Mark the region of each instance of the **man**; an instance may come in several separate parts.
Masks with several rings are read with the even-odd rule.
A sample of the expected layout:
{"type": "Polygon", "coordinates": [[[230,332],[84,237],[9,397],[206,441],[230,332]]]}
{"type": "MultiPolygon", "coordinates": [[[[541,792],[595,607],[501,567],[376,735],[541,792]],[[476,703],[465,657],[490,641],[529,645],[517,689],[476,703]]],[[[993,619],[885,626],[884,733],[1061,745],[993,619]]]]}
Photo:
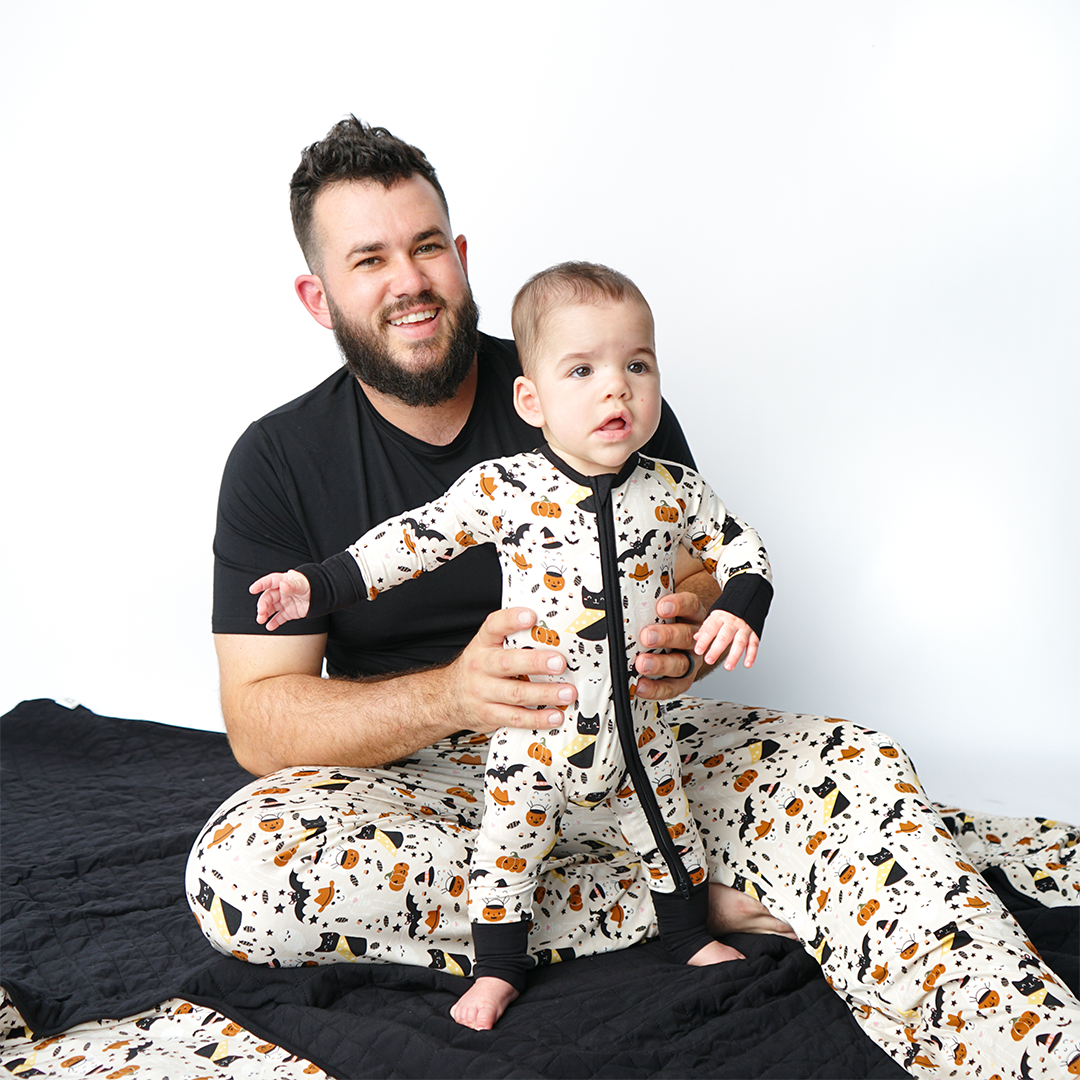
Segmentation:
{"type": "MultiPolygon", "coordinates": [[[[574,700],[570,684],[526,684],[516,676],[564,669],[556,652],[506,653],[500,645],[507,632],[532,623],[533,613],[498,611],[498,579],[485,589],[485,621],[462,652],[462,626],[439,632],[440,641],[426,659],[452,662],[378,683],[320,679],[324,654],[334,674],[369,675],[421,665],[389,661],[372,669],[370,656],[344,661],[342,654],[355,640],[336,642],[340,621],[315,634],[306,626],[286,641],[260,634],[246,588],[262,570],[241,564],[228,487],[241,470],[234,461],[227,472],[217,539],[216,642],[221,671],[223,712],[234,751],[241,765],[258,776],[294,763],[381,766],[460,730],[489,731],[504,725],[538,728],[562,722],[558,707],[574,700]]],[[[398,174],[336,182],[310,151],[294,182],[292,201],[296,231],[312,272],[296,279],[296,293],[318,323],[333,330],[359,388],[377,415],[408,438],[431,447],[453,447],[467,425],[478,395],[478,340],[506,369],[514,363],[511,345],[478,337],[476,312],[466,276],[466,238],[452,236],[442,189],[424,155],[378,131],[368,148],[355,148],[358,155],[389,152],[398,174]]],[[[692,680],[684,654],[641,656],[641,695],[659,700],[684,692],[692,680]]],[[[495,439],[505,454],[533,447],[537,435],[509,410],[495,439]]],[[[691,622],[655,628],[648,649],[693,649],[691,622]]],[[[657,456],[689,459],[687,446],[669,413],[664,424],[664,442],[649,447],[657,456]]],[[[663,615],[696,620],[702,612],[696,598],[685,591],[667,600],[663,615]]],[[[327,484],[346,484],[342,462],[328,462],[327,484]]],[[[337,140],[363,132],[355,121],[345,121],[335,129],[337,140]]],[[[361,522],[350,520],[346,536],[354,539],[361,522]]],[[[429,498],[447,486],[433,479],[429,498]]],[[[687,558],[684,573],[696,573],[697,564],[687,558]]],[[[476,602],[467,603],[468,618],[474,617],[476,602]]],[[[421,501],[410,496],[401,509],[421,501]]]]}
{"type": "MultiPolygon", "coordinates": [[[[513,411],[510,388],[519,371],[512,345],[479,334],[468,284],[465,238],[453,235],[439,182],[423,153],[350,117],[306,151],[291,184],[294,226],[310,269],[295,284],[312,317],[335,333],[347,366],[307,394],[253,424],[234,447],[223,480],[215,541],[215,622],[226,728],[239,763],[260,777],[223,805],[195,842],[188,865],[187,890],[194,913],[214,947],[254,962],[289,965],[361,958],[433,966],[468,975],[473,951],[464,896],[489,732],[502,725],[538,730],[535,754],[544,755],[543,729],[561,723],[559,707],[575,700],[563,657],[545,648],[534,611],[499,608],[499,574],[487,545],[364,606],[264,633],[247,587],[268,572],[328,558],[375,524],[440,495],[470,464],[532,448],[536,435],[513,411]],[[533,625],[540,648],[503,650],[505,636],[533,625]]],[[[945,1070],[943,1016],[970,1012],[963,990],[981,956],[1005,974],[999,1006],[1024,1011],[1019,988],[1038,965],[1020,931],[979,876],[959,881],[965,862],[893,741],[854,724],[687,699],[676,737],[684,790],[706,846],[713,928],[786,933],[805,942],[871,1035],[903,1064],[945,1070]],[[786,821],[818,828],[806,846],[787,844],[786,821]],[[950,887],[978,900],[957,911],[942,902],[950,887]],[[878,820],[881,805],[897,812],[878,820]]],[[[535,897],[529,950],[537,963],[626,946],[656,931],[641,867],[621,849],[616,829],[600,808],[566,816],[535,897]]],[[[658,615],[678,621],[643,630],[635,693],[661,703],[685,693],[693,680],[693,631],[703,616],[690,563],[676,564],[675,594],[659,601],[658,615]]],[[[1010,1039],[991,1012],[968,1050],[992,1072],[1002,1060],[1015,1072],[1036,1038],[1010,1039]]],[[[646,455],[693,464],[677,424],[667,409],[646,455]]]]}

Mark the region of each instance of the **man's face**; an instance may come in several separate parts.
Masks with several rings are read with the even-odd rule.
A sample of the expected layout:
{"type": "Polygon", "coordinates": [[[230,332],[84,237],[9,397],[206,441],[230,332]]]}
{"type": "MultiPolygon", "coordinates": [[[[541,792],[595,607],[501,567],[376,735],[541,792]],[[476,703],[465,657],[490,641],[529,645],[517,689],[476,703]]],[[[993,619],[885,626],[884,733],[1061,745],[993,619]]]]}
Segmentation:
{"type": "Polygon", "coordinates": [[[319,274],[336,338],[349,370],[365,384],[410,406],[430,406],[451,399],[471,370],[476,352],[478,315],[466,277],[464,237],[453,239],[446,213],[433,186],[417,175],[386,189],[379,183],[350,182],[331,185],[318,195],[313,213],[320,260],[319,274]]]}

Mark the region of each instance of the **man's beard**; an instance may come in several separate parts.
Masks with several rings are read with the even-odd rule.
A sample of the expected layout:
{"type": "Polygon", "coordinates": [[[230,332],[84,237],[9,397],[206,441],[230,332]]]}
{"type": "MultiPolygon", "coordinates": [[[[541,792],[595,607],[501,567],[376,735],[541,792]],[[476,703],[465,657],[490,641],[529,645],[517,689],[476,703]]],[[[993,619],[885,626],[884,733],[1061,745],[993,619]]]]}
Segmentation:
{"type": "MultiPolygon", "coordinates": [[[[438,307],[450,324],[451,335],[441,362],[433,362],[417,370],[409,370],[396,360],[387,346],[385,338],[350,322],[327,296],[327,301],[332,320],[334,334],[346,367],[356,378],[379,393],[394,397],[410,407],[435,406],[453,398],[471,370],[477,350],[479,313],[470,291],[456,312],[452,311],[442,299],[429,292],[424,292],[409,300],[402,310],[422,304],[438,307]]],[[[413,351],[418,354],[432,350],[432,346],[418,342],[413,351]]]]}

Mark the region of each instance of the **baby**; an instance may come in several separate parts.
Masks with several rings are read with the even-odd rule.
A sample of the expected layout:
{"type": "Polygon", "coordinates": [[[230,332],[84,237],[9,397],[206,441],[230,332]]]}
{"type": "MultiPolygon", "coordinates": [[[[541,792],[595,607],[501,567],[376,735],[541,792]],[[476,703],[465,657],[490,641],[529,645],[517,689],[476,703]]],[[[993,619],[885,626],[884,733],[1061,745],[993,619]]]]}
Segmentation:
{"type": "Polygon", "coordinates": [[[286,621],[341,609],[440,566],[476,543],[496,544],[502,569],[504,606],[526,606],[537,612],[537,625],[506,640],[507,647],[546,647],[562,652],[578,693],[562,727],[543,731],[503,728],[493,734],[486,766],[485,806],[469,874],[469,910],[475,948],[474,983],[450,1011],[459,1024],[490,1029],[522,989],[534,962],[528,950],[533,894],[568,801],[587,808],[606,803],[647,875],[661,939],[676,961],[704,966],[742,957],[706,930],[708,875],[703,843],[681,787],[680,757],[668,724],[679,722],[679,703],[658,704],[634,697],[638,633],[656,620],[656,602],[671,589],[679,546],[698,558],[719,583],[723,593],[695,636],[695,652],[714,664],[727,649],[729,669],[745,651],[745,666],[752,666],[772,593],[767,556],[755,531],[731,516],[706,483],[688,468],[638,455],[660,423],[661,397],[651,310],[635,285],[622,274],[592,263],[565,263],[535,275],[516,296],[511,318],[524,372],[514,384],[515,409],[548,440],[537,451],[481,463],[461,476],[441,498],[371,529],[343,554],[255,581],[259,621],[271,631],[286,621]]]}

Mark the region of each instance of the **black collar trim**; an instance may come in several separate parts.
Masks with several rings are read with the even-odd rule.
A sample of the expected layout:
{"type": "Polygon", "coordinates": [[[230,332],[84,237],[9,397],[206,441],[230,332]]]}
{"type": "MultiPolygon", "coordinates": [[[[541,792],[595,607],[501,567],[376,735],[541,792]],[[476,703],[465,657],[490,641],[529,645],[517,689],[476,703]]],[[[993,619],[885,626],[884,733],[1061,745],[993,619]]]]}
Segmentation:
{"type": "Polygon", "coordinates": [[[602,496],[625,482],[639,465],[639,454],[635,451],[616,474],[604,473],[590,476],[583,474],[574,469],[554,452],[548,443],[538,449],[559,471],[578,483],[595,491],[602,496]]]}

